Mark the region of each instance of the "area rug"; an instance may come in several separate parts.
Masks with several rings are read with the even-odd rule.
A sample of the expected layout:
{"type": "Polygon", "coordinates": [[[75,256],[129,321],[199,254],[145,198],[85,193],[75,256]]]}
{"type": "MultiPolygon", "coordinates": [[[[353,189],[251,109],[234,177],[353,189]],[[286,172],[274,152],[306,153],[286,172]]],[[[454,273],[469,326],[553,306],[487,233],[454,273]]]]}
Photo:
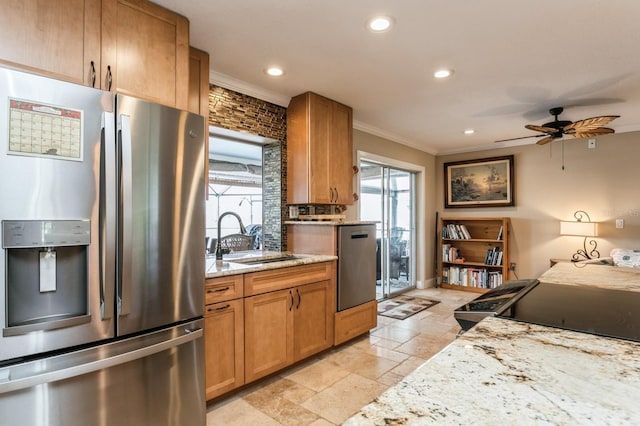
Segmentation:
{"type": "Polygon", "coordinates": [[[439,301],[420,297],[406,296],[397,296],[397,297],[380,302],[377,307],[378,315],[389,317],[397,319],[403,320],[415,314],[431,307],[439,303],[439,301]]]}

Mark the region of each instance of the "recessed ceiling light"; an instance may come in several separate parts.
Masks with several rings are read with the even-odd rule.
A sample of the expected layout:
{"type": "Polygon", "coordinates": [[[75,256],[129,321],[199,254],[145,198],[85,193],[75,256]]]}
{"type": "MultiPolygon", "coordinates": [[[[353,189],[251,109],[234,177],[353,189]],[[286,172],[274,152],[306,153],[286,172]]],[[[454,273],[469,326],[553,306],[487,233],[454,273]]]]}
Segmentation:
{"type": "Polygon", "coordinates": [[[367,21],[367,28],[371,31],[377,33],[384,32],[390,30],[393,25],[393,18],[386,16],[377,16],[367,21]]]}
{"type": "Polygon", "coordinates": [[[440,69],[442,70],[438,70],[434,73],[434,77],[439,79],[446,78],[452,75],[453,74],[453,70],[447,69],[440,69]]]}
{"type": "Polygon", "coordinates": [[[265,73],[270,76],[276,77],[281,76],[285,73],[284,72],[281,68],[277,67],[270,67],[265,70],[265,73]]]}
{"type": "Polygon", "coordinates": [[[475,133],[475,130],[471,129],[467,129],[463,131],[465,135],[470,135],[475,133]]]}

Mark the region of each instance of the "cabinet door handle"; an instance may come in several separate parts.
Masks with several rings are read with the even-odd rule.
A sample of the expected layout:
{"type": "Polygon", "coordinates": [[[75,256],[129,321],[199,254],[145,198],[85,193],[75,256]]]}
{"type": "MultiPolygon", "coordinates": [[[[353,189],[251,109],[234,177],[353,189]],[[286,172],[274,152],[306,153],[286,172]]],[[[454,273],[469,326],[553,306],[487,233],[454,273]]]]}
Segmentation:
{"type": "Polygon", "coordinates": [[[96,74],[94,61],[92,61],[90,62],[91,70],[90,74],[91,78],[91,87],[94,87],[95,89],[96,74]]]}
{"type": "Polygon", "coordinates": [[[220,293],[228,291],[231,288],[228,286],[226,287],[225,287],[217,289],[207,289],[207,293],[209,294],[214,293],[220,293]]]}
{"type": "Polygon", "coordinates": [[[334,201],[337,203],[338,202],[339,194],[338,189],[336,188],[334,188],[335,193],[335,197],[334,201]]]}
{"type": "Polygon", "coordinates": [[[217,312],[225,310],[229,308],[230,308],[230,304],[227,304],[221,307],[215,308],[207,308],[207,312],[217,312]]]}
{"type": "Polygon", "coordinates": [[[301,296],[299,290],[300,289],[296,289],[296,290],[298,297],[298,302],[296,308],[297,309],[299,309],[301,302],[301,296]]]}
{"type": "Polygon", "coordinates": [[[291,311],[293,307],[294,303],[294,298],[291,290],[289,291],[291,299],[291,304],[289,308],[289,311],[291,311]]]}
{"type": "Polygon", "coordinates": [[[111,91],[112,83],[112,74],[110,65],[108,66],[107,67],[107,90],[110,91],[111,91]]]}

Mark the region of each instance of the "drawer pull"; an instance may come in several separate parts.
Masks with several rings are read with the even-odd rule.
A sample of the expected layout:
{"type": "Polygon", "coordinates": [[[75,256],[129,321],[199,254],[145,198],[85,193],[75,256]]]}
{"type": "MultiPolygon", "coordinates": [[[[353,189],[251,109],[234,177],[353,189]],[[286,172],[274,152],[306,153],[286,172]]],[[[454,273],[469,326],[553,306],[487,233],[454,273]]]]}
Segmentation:
{"type": "Polygon", "coordinates": [[[207,293],[211,294],[212,293],[220,293],[228,291],[231,288],[228,286],[226,287],[215,289],[207,289],[207,293]]]}
{"type": "Polygon", "coordinates": [[[231,305],[227,304],[221,307],[215,308],[207,308],[207,312],[217,312],[225,310],[231,307],[229,306],[231,305]]]}

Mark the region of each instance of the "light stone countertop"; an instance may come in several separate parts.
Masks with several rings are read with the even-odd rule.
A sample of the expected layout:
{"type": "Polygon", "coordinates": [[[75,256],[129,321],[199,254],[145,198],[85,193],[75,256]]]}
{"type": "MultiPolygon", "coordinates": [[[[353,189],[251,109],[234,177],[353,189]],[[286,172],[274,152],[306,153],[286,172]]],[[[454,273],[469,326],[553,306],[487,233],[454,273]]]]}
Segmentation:
{"type": "Polygon", "coordinates": [[[248,250],[225,255],[222,263],[216,262],[215,256],[206,257],[205,278],[212,278],[260,271],[329,261],[336,260],[338,256],[320,255],[294,254],[286,252],[280,252],[253,250],[248,250]],[[293,256],[292,260],[286,260],[275,262],[269,262],[269,261],[283,256],[293,256]],[[252,264],[244,264],[245,261],[257,262],[252,264]],[[265,260],[265,264],[260,262],[265,260]]]}
{"type": "Polygon", "coordinates": [[[303,220],[289,220],[284,222],[285,225],[312,225],[327,226],[350,225],[367,225],[380,223],[375,221],[368,221],[346,220],[319,220],[315,221],[303,220]]]}
{"type": "Polygon", "coordinates": [[[490,317],[482,321],[360,411],[347,421],[345,425],[594,425],[640,425],[640,343],[604,337],[490,317]]]}

